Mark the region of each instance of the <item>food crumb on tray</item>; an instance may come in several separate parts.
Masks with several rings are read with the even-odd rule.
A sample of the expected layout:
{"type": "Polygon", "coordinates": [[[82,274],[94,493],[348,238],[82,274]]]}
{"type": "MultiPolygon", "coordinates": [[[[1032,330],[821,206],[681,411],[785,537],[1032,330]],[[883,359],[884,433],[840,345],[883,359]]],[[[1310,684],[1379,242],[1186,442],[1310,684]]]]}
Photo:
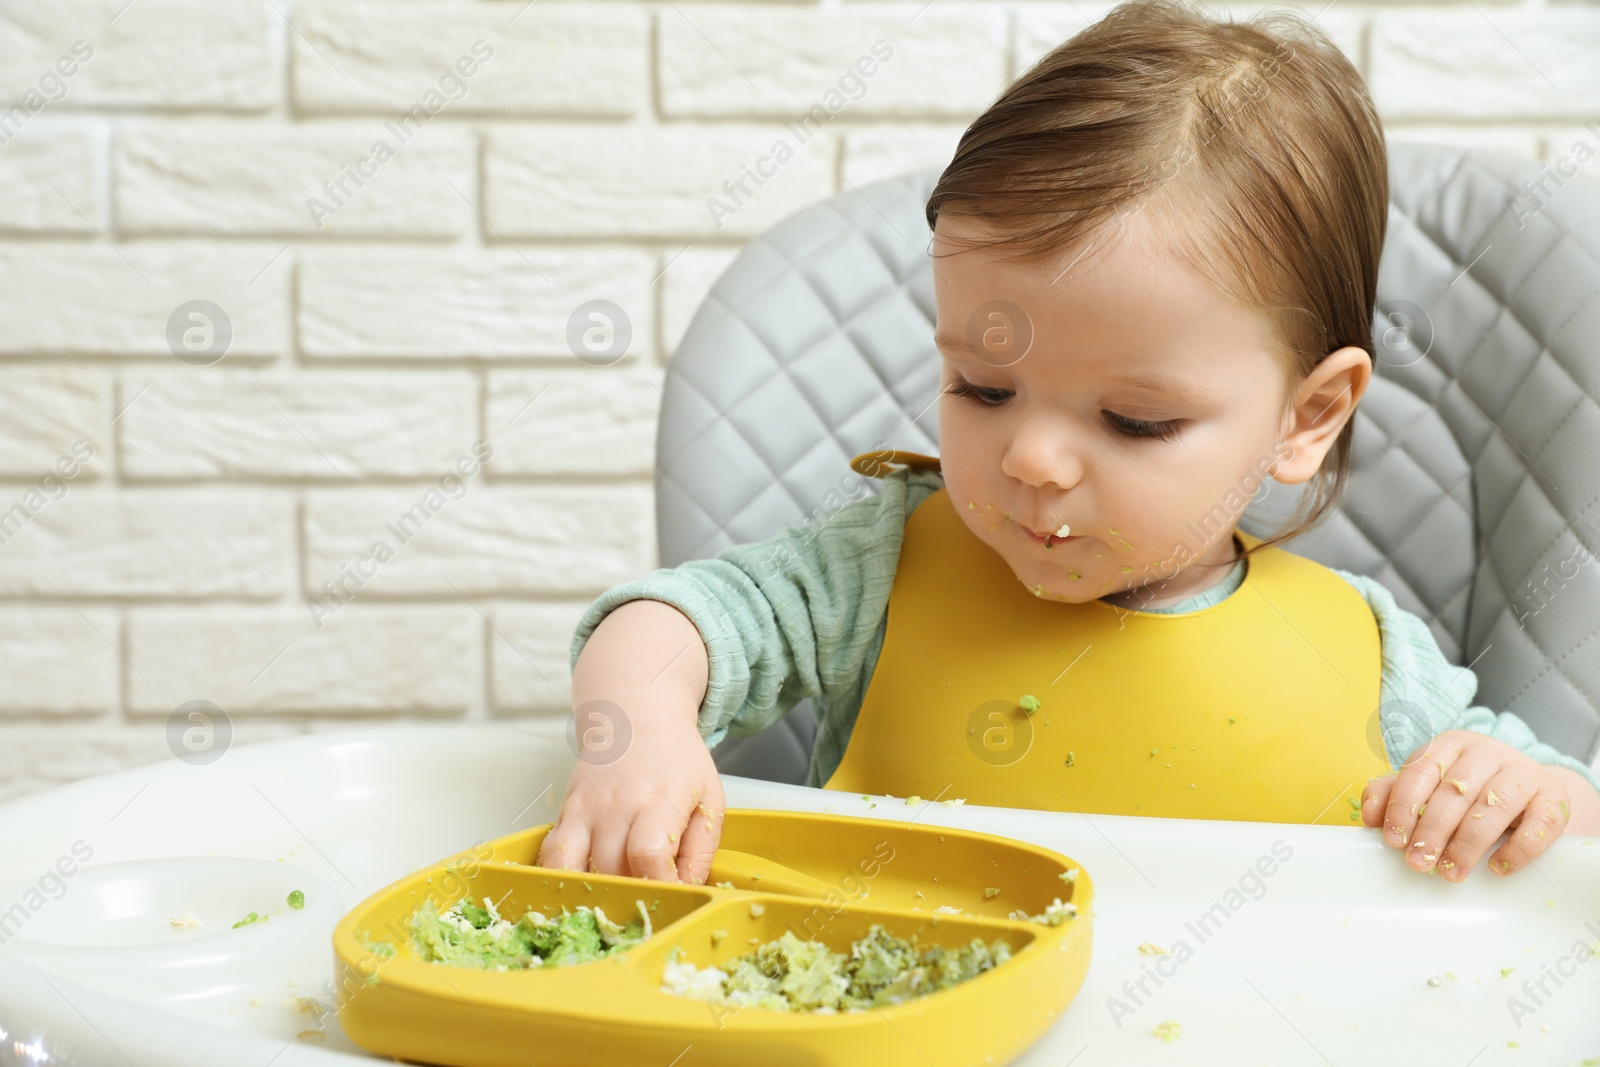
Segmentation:
{"type": "Polygon", "coordinates": [[[314,997],[299,996],[287,998],[284,1002],[285,1007],[293,1013],[320,1017],[332,1010],[314,997]]]}

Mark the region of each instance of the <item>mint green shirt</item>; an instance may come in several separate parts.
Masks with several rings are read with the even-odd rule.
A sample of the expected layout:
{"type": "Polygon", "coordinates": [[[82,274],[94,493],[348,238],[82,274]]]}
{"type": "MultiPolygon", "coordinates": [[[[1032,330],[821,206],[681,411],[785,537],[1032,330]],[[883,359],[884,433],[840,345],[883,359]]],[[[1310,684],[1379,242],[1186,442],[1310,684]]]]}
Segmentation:
{"type": "MultiPolygon", "coordinates": [[[[944,485],[940,472],[898,469],[883,479],[880,493],[819,514],[806,525],[788,527],[764,541],[728,547],[711,560],[694,560],[615,586],[596,599],[581,618],[571,644],[572,664],[604,615],[629,599],[648,598],[670,603],[694,621],[708,649],[709,685],[698,716],[698,729],[708,745],[766,730],[804,698],[811,698],[819,720],[807,784],[820,787],[839,764],[884,642],[887,606],[908,516],[921,502],[944,485]]],[[[1575,769],[1600,792],[1600,778],[1586,764],[1540,741],[1517,715],[1471,704],[1478,685],[1474,672],[1447,662],[1424,620],[1398,607],[1391,593],[1374,579],[1334,569],[1364,596],[1378,620],[1381,641],[1380,726],[1390,764],[1397,767],[1429,738],[1451,729],[1469,729],[1503,741],[1539,762],[1575,769]]],[[[1224,581],[1185,601],[1156,611],[1175,613],[1198,610],[1223,600],[1241,584],[1248,563],[1242,559],[1224,581]]]]}

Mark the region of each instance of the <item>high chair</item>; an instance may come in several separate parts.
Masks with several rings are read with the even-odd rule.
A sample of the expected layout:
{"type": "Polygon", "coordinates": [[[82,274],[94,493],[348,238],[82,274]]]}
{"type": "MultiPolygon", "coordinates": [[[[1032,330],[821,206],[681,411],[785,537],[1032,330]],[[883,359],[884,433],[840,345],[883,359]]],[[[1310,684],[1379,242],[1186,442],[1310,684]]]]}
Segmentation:
{"type": "MultiPolygon", "coordinates": [[[[1600,572],[1588,563],[1600,544],[1600,244],[1600,191],[1561,170],[1479,150],[1391,142],[1389,217],[1373,332],[1378,358],[1373,381],[1357,411],[1349,491],[1328,521],[1285,547],[1330,566],[1378,578],[1402,606],[1426,620],[1446,657],[1478,673],[1476,703],[1521,715],[1545,742],[1592,762],[1600,735],[1600,658],[1588,644],[1600,629],[1600,572]]],[[[715,283],[672,358],[658,432],[656,499],[661,566],[713,556],[731,544],[757,541],[826,511],[854,484],[850,457],[884,447],[937,455],[939,356],[932,340],[935,308],[924,203],[940,172],[932,169],[851,189],[801,210],[749,243],[715,283]]],[[[772,729],[719,744],[714,758],[725,773],[804,783],[817,724],[810,701],[803,701],[772,729]]],[[[1301,488],[1267,483],[1241,521],[1246,531],[1263,536],[1295,506],[1301,488]]]]}

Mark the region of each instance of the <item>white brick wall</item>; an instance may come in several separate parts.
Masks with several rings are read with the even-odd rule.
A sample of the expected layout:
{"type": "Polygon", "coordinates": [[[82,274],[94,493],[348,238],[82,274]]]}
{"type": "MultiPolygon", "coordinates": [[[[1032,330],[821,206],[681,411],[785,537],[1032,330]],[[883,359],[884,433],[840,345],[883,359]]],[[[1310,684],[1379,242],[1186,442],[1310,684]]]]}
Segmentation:
{"type": "MultiPolygon", "coordinates": [[[[847,187],[947,159],[962,129],[1018,72],[1111,5],[1060,0],[866,0],[681,2],[613,0],[0,0],[0,103],[0,175],[0,798],[165,754],[166,716],[192,698],[221,704],[241,741],[283,735],[331,720],[564,715],[571,627],[594,594],[656,565],[650,474],[663,369],[706,290],[746,240],[806,203],[847,187]],[[567,348],[568,317],[592,299],[612,300],[630,315],[632,348],[612,367],[586,367],[567,348]],[[231,337],[225,357],[175,357],[168,336],[205,325],[174,312],[197,299],[221,308],[231,337]],[[735,213],[715,220],[705,202],[784,139],[796,154],[735,213]],[[844,105],[798,137],[800,116],[832,95],[844,105]]],[[[1320,18],[1368,77],[1393,135],[1467,143],[1552,162],[1600,115],[1600,11],[1575,2],[1348,2],[1320,18]]]]}

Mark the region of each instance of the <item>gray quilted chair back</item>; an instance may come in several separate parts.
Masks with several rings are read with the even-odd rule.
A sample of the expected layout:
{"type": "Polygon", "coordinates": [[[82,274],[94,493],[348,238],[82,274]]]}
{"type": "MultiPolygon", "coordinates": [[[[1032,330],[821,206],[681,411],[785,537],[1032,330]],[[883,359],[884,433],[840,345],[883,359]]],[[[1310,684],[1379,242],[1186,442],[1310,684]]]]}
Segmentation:
{"type": "MultiPolygon", "coordinates": [[[[1428,621],[1446,657],[1479,673],[1479,703],[1524,717],[1544,741],[1586,761],[1594,758],[1600,725],[1600,568],[1590,565],[1600,530],[1600,192],[1527,162],[1476,150],[1390,143],[1390,217],[1379,282],[1376,375],[1356,414],[1352,478],[1338,513],[1286,547],[1325,564],[1378,578],[1405,608],[1428,621]]],[[[935,309],[924,203],[940,171],[929,170],[861,187],[805,208],[751,242],[716,282],[671,361],[658,433],[657,514],[662,566],[713,556],[731,544],[760,540],[836,506],[850,486],[849,458],[884,446],[937,455],[939,356],[932,342],[935,309]]],[[[723,772],[803,783],[817,724],[808,700],[771,729],[719,745],[714,757],[723,772]]],[[[1268,483],[1242,519],[1245,529],[1261,535],[1294,506],[1300,488],[1268,483]]]]}

